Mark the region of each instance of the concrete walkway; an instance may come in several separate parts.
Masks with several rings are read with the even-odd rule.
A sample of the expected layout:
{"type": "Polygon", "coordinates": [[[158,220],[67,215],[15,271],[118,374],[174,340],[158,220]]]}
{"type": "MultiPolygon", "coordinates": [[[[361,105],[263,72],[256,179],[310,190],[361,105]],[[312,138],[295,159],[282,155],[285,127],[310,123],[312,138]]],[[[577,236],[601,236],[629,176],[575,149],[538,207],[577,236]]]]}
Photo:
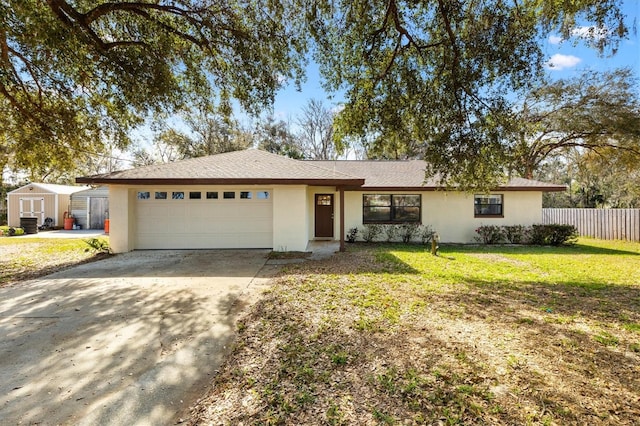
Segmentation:
{"type": "Polygon", "coordinates": [[[50,230],[40,231],[35,234],[26,234],[21,236],[13,237],[14,238],[67,238],[65,239],[74,238],[93,238],[103,236],[107,236],[109,235],[104,233],[104,230],[98,229],[91,229],[87,230],[50,230]]]}
{"type": "Polygon", "coordinates": [[[314,260],[321,260],[326,259],[331,257],[340,250],[340,241],[317,241],[313,240],[308,243],[306,252],[307,251],[312,253],[309,259],[314,260]]]}
{"type": "Polygon", "coordinates": [[[278,267],[265,266],[268,250],[223,250],[139,251],[114,256],[105,260],[83,265],[39,279],[0,289],[0,424],[33,424],[142,425],[173,424],[204,391],[210,384],[229,347],[235,331],[235,320],[239,311],[256,298],[278,267]]]}

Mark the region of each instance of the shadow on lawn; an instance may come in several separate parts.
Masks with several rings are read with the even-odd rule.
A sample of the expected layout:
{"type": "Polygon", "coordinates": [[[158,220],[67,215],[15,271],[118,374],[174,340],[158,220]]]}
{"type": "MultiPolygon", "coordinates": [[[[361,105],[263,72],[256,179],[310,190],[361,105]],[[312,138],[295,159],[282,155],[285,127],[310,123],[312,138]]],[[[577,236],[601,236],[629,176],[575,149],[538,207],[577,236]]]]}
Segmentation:
{"type": "MultiPolygon", "coordinates": [[[[371,252],[374,259],[359,264],[344,258],[342,263],[354,268],[352,274],[374,274],[373,284],[385,280],[385,273],[410,274],[409,281],[397,280],[396,285],[408,282],[411,286],[402,288],[398,294],[410,295],[412,286],[420,287],[423,275],[427,290],[424,297],[428,312],[438,312],[464,329],[491,328],[500,342],[500,336],[511,334],[517,338],[519,357],[510,365],[511,386],[515,386],[518,404],[525,400],[541,412],[550,410],[565,420],[589,423],[615,422],[625,424],[640,415],[640,383],[636,377],[640,365],[637,352],[640,339],[637,333],[624,330],[625,325],[640,325],[640,286],[634,283],[614,284],[601,277],[560,277],[556,282],[506,279],[485,280],[460,272],[447,271],[451,280],[432,293],[428,290],[431,277],[428,269],[420,271],[401,259],[399,252],[417,253],[425,249],[408,246],[385,246],[371,252]]],[[[579,255],[583,254],[637,256],[636,252],[581,245],[572,247],[517,247],[457,246],[449,252],[449,246],[444,247],[442,254],[444,261],[458,262],[456,254],[512,254],[579,255]]],[[[492,351],[485,352],[460,337],[457,344],[491,364],[492,351]]],[[[425,329],[429,348],[438,347],[441,343],[425,329]]],[[[486,267],[491,267],[492,263],[488,261],[486,267]]]]}
{"type": "MultiPolygon", "coordinates": [[[[445,294],[437,296],[439,306],[465,305],[464,321],[477,324],[490,319],[525,327],[524,352],[539,353],[545,359],[544,368],[523,358],[513,362],[505,373],[498,373],[495,366],[504,364],[490,348],[491,342],[479,343],[460,335],[439,332],[433,317],[423,323],[421,317],[398,329],[386,328],[382,331],[362,330],[349,323],[351,307],[337,303],[331,312],[339,318],[336,322],[308,321],[318,305],[313,298],[297,297],[295,291],[308,294],[307,287],[282,294],[271,293],[256,305],[240,338],[244,352],[233,358],[215,387],[226,390],[233,386],[243,395],[249,390],[258,397],[255,410],[244,405],[241,398],[233,400],[220,391],[217,397],[234,417],[228,423],[260,423],[275,419],[283,423],[311,419],[310,424],[331,423],[332,415],[344,416],[344,423],[364,423],[376,415],[396,419],[414,418],[430,424],[445,420],[457,424],[515,424],[556,421],[576,424],[590,424],[615,421],[628,424],[640,407],[640,401],[633,397],[638,391],[633,372],[636,365],[633,360],[606,347],[598,347],[583,332],[560,330],[557,324],[542,321],[520,322],[522,315],[508,307],[509,294],[498,294],[489,299],[485,296],[445,294]],[[573,352],[561,351],[563,360],[580,369],[553,368],[559,365],[557,345],[539,347],[539,335],[570,339],[575,345],[573,352]],[[607,387],[601,387],[601,378],[606,378],[607,387]],[[301,303],[286,303],[291,297],[301,303]]],[[[522,293],[521,300],[526,300],[531,291],[522,293]]]]}
{"type": "MultiPolygon", "coordinates": [[[[637,353],[640,337],[634,332],[624,332],[624,324],[640,324],[640,288],[627,285],[606,285],[595,290],[584,288],[580,282],[568,282],[556,284],[542,284],[535,282],[526,282],[515,285],[492,284],[472,282],[468,291],[452,292],[437,295],[435,304],[441,307],[455,306],[461,309],[454,314],[461,320],[476,324],[487,322],[506,334],[515,333],[521,337],[520,341],[525,353],[535,354],[538,359],[544,359],[543,365],[547,374],[554,376],[554,382],[564,388],[572,385],[584,393],[583,399],[599,400],[600,412],[608,415],[607,400],[612,404],[611,413],[621,408],[614,405],[627,405],[636,414],[640,413],[640,401],[632,395],[638,395],[640,388],[636,372],[640,366],[637,353]],[[597,383],[607,383],[607,387],[600,387],[597,383]]],[[[539,374],[525,363],[514,368],[513,374],[524,384],[536,381],[539,374]]],[[[552,385],[539,382],[541,393],[550,396],[556,392],[552,385]]],[[[564,400],[572,397],[565,394],[560,397],[564,400]]],[[[584,415],[595,415],[587,410],[584,415]]]]}

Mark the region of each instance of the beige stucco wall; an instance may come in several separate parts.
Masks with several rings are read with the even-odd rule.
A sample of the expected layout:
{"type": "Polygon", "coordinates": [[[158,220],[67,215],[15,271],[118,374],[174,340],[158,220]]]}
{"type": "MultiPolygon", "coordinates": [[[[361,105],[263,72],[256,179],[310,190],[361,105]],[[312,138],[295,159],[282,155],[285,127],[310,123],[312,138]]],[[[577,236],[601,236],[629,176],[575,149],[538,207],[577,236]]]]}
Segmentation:
{"type": "Polygon", "coordinates": [[[111,185],[109,188],[109,200],[110,204],[109,213],[109,226],[110,224],[109,239],[110,247],[114,253],[118,253],[127,252],[133,250],[135,245],[133,224],[135,215],[135,190],[126,186],[111,185]]]}
{"type": "Polygon", "coordinates": [[[273,191],[273,251],[305,251],[309,240],[309,211],[307,187],[305,185],[287,186],[274,186],[273,191]]]}
{"type": "Polygon", "coordinates": [[[419,192],[415,191],[351,191],[345,193],[345,230],[355,227],[362,228],[362,194],[422,194],[422,224],[431,226],[439,235],[442,242],[468,243],[473,242],[476,235],[475,229],[482,225],[529,225],[542,222],[542,193],[538,191],[508,192],[493,192],[503,195],[504,210],[504,218],[474,218],[474,199],[473,194],[456,192],[434,191],[419,192]]]}
{"type": "MultiPolygon", "coordinates": [[[[438,191],[346,191],[345,196],[345,232],[354,227],[362,228],[362,194],[379,193],[396,194],[401,193],[422,195],[422,224],[431,226],[439,235],[442,242],[457,242],[464,243],[473,242],[476,235],[475,230],[480,225],[529,225],[542,222],[542,193],[538,191],[522,192],[494,192],[504,195],[504,218],[474,218],[473,194],[438,191]]],[[[272,191],[273,203],[273,249],[277,251],[305,251],[308,241],[315,238],[314,194],[334,194],[334,239],[340,239],[340,196],[335,187],[309,187],[305,185],[277,185],[270,188],[264,188],[272,191]]],[[[125,252],[135,249],[135,199],[137,188],[125,186],[111,185],[109,189],[110,205],[110,243],[114,252],[125,252]]],[[[195,190],[208,188],[193,186],[195,190]]],[[[228,187],[238,190],[241,186],[228,187]]],[[[224,186],[215,188],[224,191],[224,186]]],[[[176,187],[166,187],[167,191],[176,187]]]]}

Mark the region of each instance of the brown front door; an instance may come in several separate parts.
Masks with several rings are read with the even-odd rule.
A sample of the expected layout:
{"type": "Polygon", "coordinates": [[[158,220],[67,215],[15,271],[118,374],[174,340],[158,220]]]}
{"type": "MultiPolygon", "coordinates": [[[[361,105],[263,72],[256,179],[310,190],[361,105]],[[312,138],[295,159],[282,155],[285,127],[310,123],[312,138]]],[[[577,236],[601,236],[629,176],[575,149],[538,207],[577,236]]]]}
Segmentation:
{"type": "Polygon", "coordinates": [[[315,238],[332,238],[334,234],[334,217],[333,194],[315,194],[315,238]]]}

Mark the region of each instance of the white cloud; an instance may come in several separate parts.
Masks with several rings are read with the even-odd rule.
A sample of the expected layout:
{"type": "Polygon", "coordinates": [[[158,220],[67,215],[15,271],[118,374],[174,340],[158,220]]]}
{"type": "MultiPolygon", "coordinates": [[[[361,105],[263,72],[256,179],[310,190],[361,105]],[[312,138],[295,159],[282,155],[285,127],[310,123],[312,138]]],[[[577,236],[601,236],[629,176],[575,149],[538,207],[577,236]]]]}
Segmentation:
{"type": "Polygon", "coordinates": [[[574,28],[571,32],[572,36],[584,39],[589,39],[599,41],[609,36],[609,30],[603,27],[587,26],[582,26],[574,28]]]}
{"type": "Polygon", "coordinates": [[[337,114],[341,112],[345,107],[344,103],[339,103],[331,107],[331,112],[335,114],[337,114]]]}
{"type": "Polygon", "coordinates": [[[563,38],[559,36],[555,35],[551,35],[548,39],[549,43],[555,45],[560,44],[563,40],[563,38]]]}
{"type": "Polygon", "coordinates": [[[548,69],[560,71],[561,70],[574,67],[582,61],[580,58],[572,55],[554,54],[550,59],[547,64],[548,69]]]}

